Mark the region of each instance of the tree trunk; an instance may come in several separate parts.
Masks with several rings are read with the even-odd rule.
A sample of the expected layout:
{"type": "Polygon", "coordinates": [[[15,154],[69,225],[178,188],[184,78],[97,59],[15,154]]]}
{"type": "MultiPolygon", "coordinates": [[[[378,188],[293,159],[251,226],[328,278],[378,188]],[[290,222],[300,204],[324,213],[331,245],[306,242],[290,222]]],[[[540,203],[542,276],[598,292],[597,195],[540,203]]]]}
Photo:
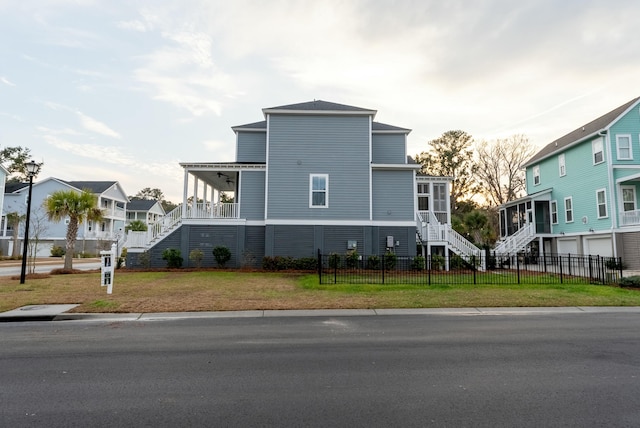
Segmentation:
{"type": "Polygon", "coordinates": [[[73,270],[72,263],[78,229],[78,218],[73,215],[70,219],[67,230],[66,239],[66,249],[64,267],[65,270],[73,270]]]}

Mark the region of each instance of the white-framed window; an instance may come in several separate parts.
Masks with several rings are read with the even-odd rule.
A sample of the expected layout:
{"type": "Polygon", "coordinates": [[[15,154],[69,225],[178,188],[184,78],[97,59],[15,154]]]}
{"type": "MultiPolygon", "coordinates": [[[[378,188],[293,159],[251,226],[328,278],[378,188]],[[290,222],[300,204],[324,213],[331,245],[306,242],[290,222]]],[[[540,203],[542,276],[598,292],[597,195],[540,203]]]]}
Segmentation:
{"type": "Polygon", "coordinates": [[[632,148],[632,144],[631,135],[616,135],[617,160],[631,160],[633,157],[632,148]]]}
{"type": "Polygon", "coordinates": [[[565,222],[568,223],[572,223],[573,221],[573,212],[572,197],[568,197],[564,199],[565,215],[565,222]]]}
{"type": "Polygon", "coordinates": [[[561,177],[565,176],[566,174],[566,167],[565,154],[562,154],[558,155],[559,175],[561,177]]]}
{"type": "Polygon", "coordinates": [[[553,200],[554,201],[550,201],[550,207],[551,223],[554,224],[558,224],[558,222],[557,201],[553,200]]]}
{"type": "Polygon", "coordinates": [[[429,183],[417,183],[418,203],[418,211],[429,211],[429,183]]]}
{"type": "Polygon", "coordinates": [[[635,186],[622,186],[621,191],[622,191],[623,209],[624,212],[631,211],[636,211],[636,193],[635,186]]]}
{"type": "Polygon", "coordinates": [[[598,138],[592,141],[592,147],[593,161],[594,165],[597,164],[604,162],[603,140],[602,138],[598,138]]]}
{"type": "Polygon", "coordinates": [[[533,177],[534,185],[539,185],[540,183],[540,167],[541,166],[537,165],[533,167],[533,177]]]}
{"type": "Polygon", "coordinates": [[[309,203],[310,208],[328,208],[329,182],[329,176],[326,174],[310,174],[310,180],[309,184],[310,188],[309,203]]]}
{"type": "Polygon", "coordinates": [[[447,212],[446,185],[447,184],[441,183],[433,183],[433,208],[434,212],[447,212]]]}
{"type": "Polygon", "coordinates": [[[596,194],[597,208],[598,218],[604,218],[608,217],[607,211],[606,200],[606,193],[605,189],[598,189],[600,190],[596,190],[596,194]]]}

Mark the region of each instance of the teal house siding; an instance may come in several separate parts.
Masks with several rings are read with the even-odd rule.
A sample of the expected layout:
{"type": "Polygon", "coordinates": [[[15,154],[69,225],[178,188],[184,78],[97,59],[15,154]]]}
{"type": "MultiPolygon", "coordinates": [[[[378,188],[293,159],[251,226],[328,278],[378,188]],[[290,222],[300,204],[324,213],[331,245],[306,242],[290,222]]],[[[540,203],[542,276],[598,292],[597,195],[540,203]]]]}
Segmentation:
{"type": "Polygon", "coordinates": [[[271,115],[269,119],[267,219],[330,220],[361,220],[369,218],[370,167],[369,152],[370,143],[369,116],[317,116],[295,115],[271,115]],[[310,174],[327,174],[329,178],[328,208],[309,208],[310,182],[310,174]]]}

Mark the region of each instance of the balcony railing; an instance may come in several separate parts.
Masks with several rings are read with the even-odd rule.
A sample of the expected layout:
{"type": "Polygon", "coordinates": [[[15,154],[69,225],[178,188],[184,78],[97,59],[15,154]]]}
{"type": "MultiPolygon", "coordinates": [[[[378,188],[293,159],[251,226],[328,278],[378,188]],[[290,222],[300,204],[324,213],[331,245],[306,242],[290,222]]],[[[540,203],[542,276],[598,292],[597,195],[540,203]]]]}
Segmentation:
{"type": "Polygon", "coordinates": [[[239,204],[235,203],[217,203],[213,204],[207,203],[198,203],[194,205],[187,205],[186,214],[185,218],[194,219],[209,219],[213,218],[218,219],[239,219],[239,204]]]}
{"type": "Polygon", "coordinates": [[[631,211],[626,211],[621,214],[621,220],[620,222],[621,226],[629,226],[640,225],[640,210],[633,210],[631,211]]]}

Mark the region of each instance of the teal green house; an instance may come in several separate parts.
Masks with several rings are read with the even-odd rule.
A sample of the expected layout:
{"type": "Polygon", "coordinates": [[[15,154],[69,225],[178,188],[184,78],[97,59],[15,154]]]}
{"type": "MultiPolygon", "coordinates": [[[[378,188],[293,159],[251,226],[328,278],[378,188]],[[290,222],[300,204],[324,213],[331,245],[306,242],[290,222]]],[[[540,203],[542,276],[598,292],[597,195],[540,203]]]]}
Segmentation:
{"type": "Polygon", "coordinates": [[[620,257],[629,269],[640,269],[640,212],[637,201],[637,195],[640,188],[640,96],[551,142],[526,162],[526,197],[508,203],[500,207],[500,240],[495,249],[496,253],[503,254],[526,250],[536,254],[559,254],[596,255],[604,257],[620,257]]]}

